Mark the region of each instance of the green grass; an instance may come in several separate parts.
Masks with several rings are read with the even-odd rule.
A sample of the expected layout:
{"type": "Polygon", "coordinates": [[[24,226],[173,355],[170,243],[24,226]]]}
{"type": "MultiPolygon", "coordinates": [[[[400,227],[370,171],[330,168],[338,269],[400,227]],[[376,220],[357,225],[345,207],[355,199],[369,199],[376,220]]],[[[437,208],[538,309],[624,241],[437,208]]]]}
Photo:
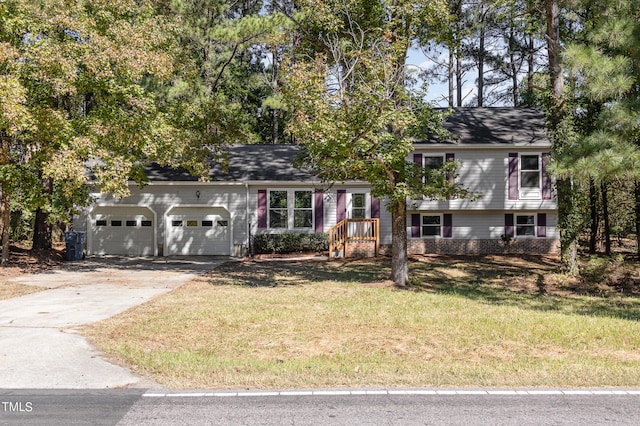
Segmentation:
{"type": "Polygon", "coordinates": [[[372,260],[324,262],[248,262],[227,264],[165,296],[88,329],[87,334],[104,351],[169,388],[293,388],[355,386],[387,387],[410,386],[571,387],[640,386],[640,298],[632,292],[639,286],[636,280],[621,286],[598,287],[597,295],[583,294],[581,283],[558,274],[553,258],[482,258],[422,257],[411,263],[412,287],[400,290],[384,279],[390,274],[388,261],[372,260]]]}

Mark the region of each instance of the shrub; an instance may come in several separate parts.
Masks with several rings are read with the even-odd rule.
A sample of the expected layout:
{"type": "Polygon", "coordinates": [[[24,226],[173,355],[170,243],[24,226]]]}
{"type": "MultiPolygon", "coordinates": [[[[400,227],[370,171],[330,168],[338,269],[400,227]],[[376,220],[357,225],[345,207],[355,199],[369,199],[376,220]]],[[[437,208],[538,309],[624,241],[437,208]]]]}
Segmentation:
{"type": "Polygon", "coordinates": [[[327,251],[329,245],[328,234],[324,233],[316,233],[312,234],[261,234],[253,236],[253,254],[278,254],[308,252],[320,252],[327,251]]]}

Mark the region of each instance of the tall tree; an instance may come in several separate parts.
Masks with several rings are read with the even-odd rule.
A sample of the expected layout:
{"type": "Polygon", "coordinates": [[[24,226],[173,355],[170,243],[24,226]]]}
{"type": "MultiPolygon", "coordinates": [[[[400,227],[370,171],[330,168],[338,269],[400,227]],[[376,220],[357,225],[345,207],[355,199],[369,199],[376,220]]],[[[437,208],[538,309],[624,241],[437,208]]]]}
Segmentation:
{"type": "MultiPolygon", "coordinates": [[[[604,198],[608,195],[609,183],[618,180],[640,182],[640,61],[640,6],[635,1],[600,1],[584,0],[584,6],[588,13],[584,26],[584,39],[569,46],[567,50],[567,63],[574,74],[576,95],[581,101],[579,113],[586,117],[581,126],[580,138],[576,146],[560,160],[567,173],[583,179],[592,179],[600,183],[603,200],[603,207],[607,208],[604,198]]],[[[636,203],[636,221],[640,214],[640,204],[636,203]]],[[[628,198],[637,200],[637,194],[629,193],[628,198]]],[[[605,211],[604,220],[610,220],[605,211]]],[[[640,238],[637,249],[640,255],[640,238]]]]}
{"type": "Polygon", "coordinates": [[[408,278],[406,216],[408,199],[448,197],[455,195],[466,196],[467,192],[449,179],[456,169],[452,161],[441,170],[429,171],[407,161],[416,136],[424,138],[439,128],[441,117],[408,92],[405,84],[405,63],[409,47],[423,25],[438,29],[447,23],[447,7],[443,1],[427,2],[407,0],[379,1],[361,0],[337,1],[301,1],[305,26],[314,36],[301,54],[292,58],[283,76],[284,95],[295,114],[289,128],[298,143],[304,146],[305,161],[329,182],[357,179],[367,180],[371,184],[373,196],[385,197],[392,216],[392,279],[398,286],[406,286],[408,278]]]}
{"type": "Polygon", "coordinates": [[[22,199],[30,201],[30,207],[39,212],[34,231],[34,248],[45,248],[51,245],[50,225],[61,217],[68,218],[68,208],[86,182],[85,167],[87,160],[94,159],[93,173],[104,190],[124,194],[127,190],[127,178],[132,175],[140,177],[141,166],[154,159],[167,162],[177,150],[171,149],[182,142],[174,137],[165,113],[159,108],[154,94],[146,88],[145,81],[169,78],[173,72],[173,44],[174,26],[155,12],[155,2],[143,0],[114,2],[103,0],[79,1],[48,0],[35,3],[27,0],[14,0],[0,3],[0,40],[12,66],[2,67],[3,78],[14,83],[22,106],[30,118],[30,126],[12,133],[4,128],[3,141],[11,140],[8,151],[12,161],[1,174],[15,179],[13,186],[3,187],[3,194],[10,195],[19,188],[22,199]]]}
{"type": "Polygon", "coordinates": [[[185,64],[179,79],[166,87],[168,101],[176,107],[176,127],[183,129],[185,137],[192,142],[186,154],[201,161],[202,168],[206,167],[204,154],[216,147],[223,147],[231,143],[253,143],[262,141],[257,120],[262,101],[271,93],[271,79],[263,79],[266,43],[274,38],[282,29],[285,22],[278,13],[273,12],[274,8],[268,5],[269,14],[263,13],[263,0],[247,0],[240,2],[225,0],[202,1],[198,0],[177,0],[171,2],[166,13],[180,21],[179,38],[181,54],[185,64]]]}
{"type": "MultiPolygon", "coordinates": [[[[554,158],[560,158],[570,150],[574,137],[572,118],[569,111],[569,103],[565,95],[563,62],[562,57],[563,47],[561,36],[560,8],[558,0],[544,0],[549,74],[549,99],[547,119],[554,158]]],[[[560,232],[561,252],[561,260],[569,273],[577,273],[577,241],[579,229],[575,219],[575,205],[571,177],[561,176],[556,180],[556,188],[559,208],[558,213],[558,227],[560,232]]]]}

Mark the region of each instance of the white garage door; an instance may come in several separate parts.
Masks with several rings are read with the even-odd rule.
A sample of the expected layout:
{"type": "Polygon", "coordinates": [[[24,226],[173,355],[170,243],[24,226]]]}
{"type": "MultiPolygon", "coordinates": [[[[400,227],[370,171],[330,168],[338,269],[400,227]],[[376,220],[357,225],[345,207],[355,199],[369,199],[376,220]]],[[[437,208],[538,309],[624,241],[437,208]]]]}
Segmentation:
{"type": "Polygon", "coordinates": [[[91,214],[90,235],[88,239],[88,250],[90,254],[101,255],[113,255],[146,256],[154,255],[154,238],[155,226],[153,213],[147,207],[96,207],[91,214]]]}
{"type": "Polygon", "coordinates": [[[230,216],[226,209],[219,207],[186,207],[178,206],[173,208],[168,212],[165,227],[167,231],[167,255],[230,255],[230,216]]]}

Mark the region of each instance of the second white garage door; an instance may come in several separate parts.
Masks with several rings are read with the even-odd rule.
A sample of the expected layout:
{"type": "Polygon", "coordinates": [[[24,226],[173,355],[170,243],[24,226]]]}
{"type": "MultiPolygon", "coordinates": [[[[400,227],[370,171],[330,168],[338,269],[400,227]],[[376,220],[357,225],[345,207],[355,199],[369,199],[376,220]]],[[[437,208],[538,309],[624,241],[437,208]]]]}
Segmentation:
{"type": "Polygon", "coordinates": [[[166,216],[165,228],[167,237],[167,246],[166,255],[230,255],[231,250],[230,245],[231,238],[230,225],[230,213],[222,207],[198,207],[176,206],[169,210],[166,216]]]}

